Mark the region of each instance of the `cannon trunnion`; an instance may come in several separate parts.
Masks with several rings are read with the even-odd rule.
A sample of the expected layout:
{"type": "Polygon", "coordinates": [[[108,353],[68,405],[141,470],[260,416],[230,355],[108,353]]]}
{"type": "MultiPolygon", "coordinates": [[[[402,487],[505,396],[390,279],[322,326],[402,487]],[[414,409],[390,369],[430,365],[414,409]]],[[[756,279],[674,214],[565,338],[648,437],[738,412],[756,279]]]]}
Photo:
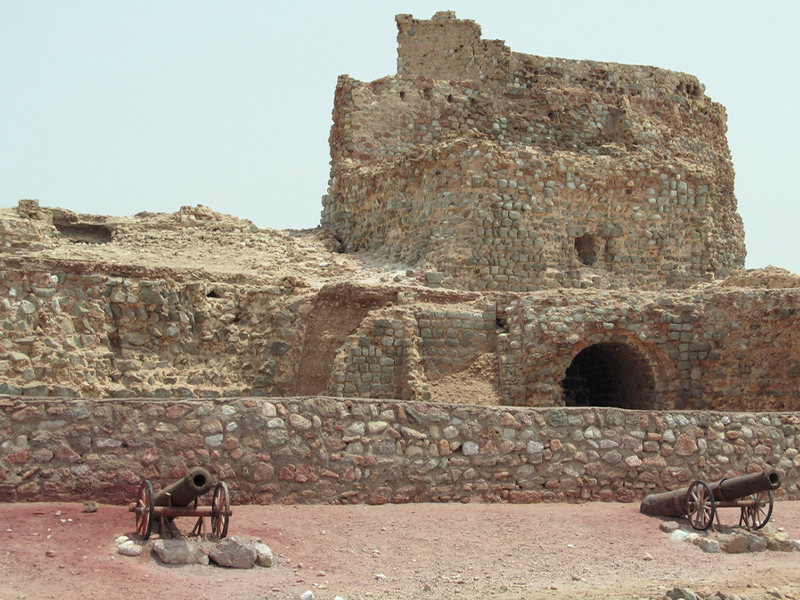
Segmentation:
{"type": "Polygon", "coordinates": [[[740,524],[751,530],[760,529],[766,525],[772,514],[774,500],[773,491],[781,487],[780,475],[774,469],[767,469],[762,472],[724,479],[713,483],[697,480],[687,487],[668,492],[650,495],[644,498],[640,507],[640,513],[654,516],[671,517],[686,516],[695,529],[704,530],[711,526],[716,515],[719,524],[718,515],[716,509],[722,507],[736,507],[741,509],[740,524]]]}
{"type": "Polygon", "coordinates": [[[135,513],[136,527],[137,533],[144,539],[148,539],[152,532],[153,524],[158,522],[162,536],[169,532],[172,520],[177,517],[186,516],[198,518],[191,535],[203,535],[204,517],[210,517],[212,535],[222,539],[226,536],[230,517],[232,513],[228,488],[224,482],[220,482],[214,487],[210,473],[202,467],[194,467],[188,471],[186,475],[154,495],[152,483],[147,479],[141,482],[138,492],[136,502],[129,507],[130,511],[135,513]],[[198,499],[209,491],[213,486],[214,490],[210,506],[198,506],[198,499]]]}

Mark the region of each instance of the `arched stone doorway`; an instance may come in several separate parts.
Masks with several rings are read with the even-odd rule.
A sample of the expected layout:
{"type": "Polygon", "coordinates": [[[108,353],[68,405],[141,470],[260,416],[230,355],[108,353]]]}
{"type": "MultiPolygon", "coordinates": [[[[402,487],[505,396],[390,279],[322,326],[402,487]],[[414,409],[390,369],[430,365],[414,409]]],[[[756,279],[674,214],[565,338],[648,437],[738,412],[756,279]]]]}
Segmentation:
{"type": "Polygon", "coordinates": [[[652,370],[645,358],[631,346],[618,342],[606,342],[593,345],[584,349],[574,357],[561,383],[562,397],[566,406],[610,406],[633,409],[645,409],[654,407],[654,382],[652,370]]]}

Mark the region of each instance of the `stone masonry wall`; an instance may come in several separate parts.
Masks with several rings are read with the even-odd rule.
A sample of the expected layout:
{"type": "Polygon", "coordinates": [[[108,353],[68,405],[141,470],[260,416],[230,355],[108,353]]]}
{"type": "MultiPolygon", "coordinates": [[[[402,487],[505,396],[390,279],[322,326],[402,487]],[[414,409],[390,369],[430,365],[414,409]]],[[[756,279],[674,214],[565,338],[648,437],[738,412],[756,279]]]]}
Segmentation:
{"type": "Polygon", "coordinates": [[[92,274],[92,265],[35,265],[27,263],[0,273],[0,378],[0,393],[22,393],[35,396],[131,397],[211,397],[225,394],[280,395],[287,385],[294,385],[303,331],[296,321],[310,306],[303,307],[308,298],[296,293],[292,285],[257,288],[223,283],[188,282],[172,273],[170,279],[92,274]]]}
{"type": "Polygon", "coordinates": [[[226,396],[295,396],[309,378],[318,377],[313,394],[383,399],[434,400],[428,384],[445,376],[464,373],[483,355],[495,356],[504,404],[522,406],[559,406],[573,401],[563,389],[568,370],[582,352],[596,352],[590,362],[616,373],[627,396],[605,402],[638,409],[796,410],[800,403],[800,359],[795,349],[800,341],[799,288],[743,288],[717,284],[689,292],[651,292],[572,290],[509,295],[459,292],[418,287],[395,288],[343,285],[324,288],[319,292],[276,286],[264,287],[83,273],[79,264],[71,270],[47,270],[9,269],[0,276],[0,393],[30,396],[196,398],[226,396]]]}
{"type": "Polygon", "coordinates": [[[664,287],[687,287],[699,281],[709,281],[735,263],[725,229],[717,219],[724,200],[707,178],[673,166],[653,170],[633,161],[624,165],[606,156],[589,159],[569,153],[546,154],[532,150],[502,150],[488,143],[463,141],[380,166],[367,175],[360,170],[342,174],[337,178],[338,201],[326,205],[336,209],[335,224],[326,224],[347,232],[344,238],[351,252],[360,249],[382,250],[392,260],[422,265],[443,273],[443,286],[475,290],[531,291],[549,287],[658,289],[664,287]]]}
{"type": "Polygon", "coordinates": [[[616,363],[628,365],[621,370],[644,375],[647,381],[636,400],[626,405],[630,408],[744,410],[793,410],[800,405],[800,358],[795,350],[800,327],[797,290],[745,290],[718,287],[691,295],[609,292],[599,295],[586,292],[569,296],[530,297],[513,300],[509,306],[509,331],[503,335],[503,344],[510,349],[503,353],[510,404],[557,405],[564,401],[560,385],[569,366],[582,350],[606,344],[620,345],[625,355],[616,357],[616,363]]]}
{"type": "Polygon", "coordinates": [[[334,364],[328,388],[333,396],[417,400],[431,400],[428,383],[447,375],[464,371],[480,356],[496,350],[496,308],[488,306],[479,311],[462,309],[457,311],[443,306],[436,308],[422,308],[415,313],[396,309],[373,314],[364,320],[358,330],[344,343],[334,364]]]}
{"type": "Polygon", "coordinates": [[[398,74],[366,84],[342,75],[336,87],[330,142],[332,166],[329,194],[323,198],[322,225],[334,231],[348,253],[365,248],[380,249],[391,259],[442,271],[449,287],[526,291],[548,287],[681,287],[722,276],[744,264],[743,229],[733,193],[734,175],[727,146],[724,108],[703,95],[703,86],[692,76],[656,68],[535,57],[512,53],[500,42],[480,40],[480,29],[474,22],[455,19],[453,13],[440,13],[429,21],[398,15],[398,74]]]}
{"type": "Polygon", "coordinates": [[[177,400],[127,400],[27,399],[0,396],[0,501],[77,501],[90,499],[119,504],[132,502],[141,478],[162,486],[183,475],[190,466],[202,465],[228,484],[236,503],[312,502],[371,503],[430,501],[494,501],[525,502],[598,500],[631,502],[649,493],[684,486],[698,478],[711,481],[772,466],[780,472],[784,484],[779,496],[798,498],[800,413],[751,414],[743,413],[634,411],[597,408],[546,409],[437,405],[418,402],[338,400],[323,398],[177,400]]]}

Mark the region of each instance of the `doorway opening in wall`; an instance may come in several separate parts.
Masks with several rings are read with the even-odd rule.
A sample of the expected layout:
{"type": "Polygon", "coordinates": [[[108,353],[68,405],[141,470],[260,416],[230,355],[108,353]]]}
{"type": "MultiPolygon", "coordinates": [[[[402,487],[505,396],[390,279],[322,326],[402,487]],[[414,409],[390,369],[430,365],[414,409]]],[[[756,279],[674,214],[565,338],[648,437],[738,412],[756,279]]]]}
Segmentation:
{"type": "Polygon", "coordinates": [[[574,357],[561,383],[562,397],[566,406],[600,406],[636,409],[653,408],[654,384],[652,370],[645,358],[633,347],[624,343],[614,342],[594,344],[584,349],[574,357]]]}

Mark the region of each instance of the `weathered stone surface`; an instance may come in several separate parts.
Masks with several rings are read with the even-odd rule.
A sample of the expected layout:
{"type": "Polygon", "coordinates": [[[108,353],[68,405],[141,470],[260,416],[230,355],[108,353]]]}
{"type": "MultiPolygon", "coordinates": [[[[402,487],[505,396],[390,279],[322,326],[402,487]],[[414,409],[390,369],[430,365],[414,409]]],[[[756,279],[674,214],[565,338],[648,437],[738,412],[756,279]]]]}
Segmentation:
{"type": "Polygon", "coordinates": [[[716,538],[722,551],[726,553],[740,553],[747,552],[750,546],[750,542],[746,536],[739,533],[733,533],[731,534],[717,534],[716,538]]]}
{"type": "Polygon", "coordinates": [[[255,564],[262,567],[269,568],[273,566],[273,555],[270,547],[262,543],[254,543],[253,546],[256,552],[255,564]]]}
{"type": "Polygon", "coordinates": [[[698,600],[698,596],[689,588],[678,588],[676,587],[666,592],[665,596],[671,600],[698,600]]]}
{"type": "Polygon", "coordinates": [[[223,539],[215,543],[208,556],[216,563],[221,566],[233,568],[251,568],[255,563],[257,556],[257,552],[251,543],[235,536],[231,536],[223,539]]]}
{"type": "MultiPolygon", "coordinates": [[[[118,545],[118,553],[124,556],[135,557],[140,556],[143,550],[142,546],[131,540],[128,540],[118,545]]],[[[162,562],[168,562],[162,559],[162,562]]],[[[169,564],[176,564],[174,563],[166,563],[169,564]]]]}
{"type": "Polygon", "coordinates": [[[767,536],[767,545],[769,551],[790,552],[794,551],[794,545],[790,537],[786,533],[781,532],[767,536]]]}
{"type": "Polygon", "coordinates": [[[697,445],[693,439],[687,435],[684,434],[679,437],[674,448],[675,453],[681,456],[690,456],[697,451],[697,445]]]}
{"type": "Polygon", "coordinates": [[[749,543],[748,551],[753,552],[761,552],[767,550],[768,546],[766,537],[764,537],[747,532],[743,532],[743,534],[747,539],[749,543]]]}
{"type": "Polygon", "coordinates": [[[166,564],[176,565],[187,564],[196,564],[209,565],[209,556],[199,548],[195,543],[185,540],[159,539],[153,543],[153,550],[158,556],[160,560],[166,564]]]}
{"type": "Polygon", "coordinates": [[[703,138],[707,155],[681,156],[697,164],[729,161],[722,110],[703,94],[704,87],[692,76],[656,69],[645,72],[629,66],[559,60],[554,71],[550,59],[513,53],[500,42],[479,44],[480,26],[440,12],[429,21],[398,14],[398,75],[366,84],[343,75],[337,84],[331,140],[332,184],[324,200],[323,224],[335,231],[345,250],[380,247],[404,260],[425,262],[438,267],[424,274],[429,285],[461,284],[476,289],[526,290],[534,286],[593,287],[603,284],[606,269],[630,285],[685,284],[705,278],[701,265],[710,260],[721,275],[744,264],[743,230],[731,194],[721,187],[733,179],[732,169],[715,167],[700,177],[669,162],[672,147],[703,138]],[[644,87],[677,114],[707,111],[705,118],[670,121],[669,134],[682,141],[667,143],[660,132],[664,116],[645,109],[647,100],[634,91],[644,87]],[[704,242],[707,236],[689,215],[703,213],[726,242],[715,249],[704,242]],[[603,167],[619,174],[614,179],[583,157],[595,153],[604,154],[603,167]],[[612,201],[614,213],[601,208],[599,197],[627,197],[633,202],[612,201]],[[547,225],[555,213],[566,219],[566,227],[556,228],[547,225]],[[710,198],[718,198],[722,211],[712,215],[706,206],[710,198]],[[372,184],[373,172],[363,167],[381,168],[381,186],[372,184]],[[562,92],[565,78],[579,86],[580,92],[562,92]],[[629,168],[632,159],[648,165],[649,173],[629,168]],[[645,149],[645,138],[665,154],[658,155],[645,149]],[[658,245],[665,254],[640,252],[649,245],[658,245]],[[669,228],[680,221],[681,236],[671,235],[669,228]],[[594,82],[613,76],[614,87],[594,82]],[[496,249],[501,242],[507,251],[500,257],[496,249]],[[459,143],[451,142],[448,134],[457,132],[459,143]],[[474,103],[475,90],[480,90],[481,104],[474,103]],[[543,89],[547,102],[536,103],[543,89]],[[591,218],[595,210],[608,218],[591,218]],[[440,210],[457,204],[459,211],[440,210]]]}
{"type": "MultiPolygon", "coordinates": [[[[769,443],[777,454],[796,458],[795,444],[800,431],[800,417],[791,413],[755,415],[744,413],[626,411],[591,407],[554,409],[420,405],[416,402],[353,400],[340,403],[341,416],[326,422],[318,416],[338,410],[327,398],[285,399],[228,398],[222,403],[199,400],[107,401],[87,412],[85,399],[30,399],[0,403],[0,418],[15,424],[15,436],[0,446],[0,474],[8,497],[83,501],[89,493],[96,501],[128,503],[131,495],[104,483],[113,469],[116,481],[135,487],[146,477],[163,486],[186,474],[186,461],[213,461],[213,476],[225,479],[240,499],[250,502],[317,502],[323,485],[327,499],[338,496],[345,502],[469,501],[473,499],[498,500],[496,484],[502,485],[502,500],[521,503],[573,499],[631,502],[664,485],[686,485],[695,478],[713,480],[727,474],[751,472],[763,464],[753,448],[769,443]],[[663,451],[672,445],[653,439],[660,452],[654,457],[643,445],[624,443],[600,455],[599,440],[624,438],[631,430],[630,421],[670,422],[676,439],[695,434],[699,421],[705,424],[705,438],[737,439],[743,429],[757,421],[740,453],[706,455],[703,468],[687,466],[685,457],[663,451]],[[293,414],[312,424],[312,430],[293,430],[289,424],[293,414]],[[369,423],[389,423],[400,420],[377,434],[369,434],[369,423]],[[204,422],[219,439],[209,440],[198,433],[204,422]],[[627,461],[643,456],[641,471],[628,470],[627,461]],[[167,415],[185,414],[179,425],[164,420],[167,415]],[[509,410],[516,422],[528,424],[520,430],[510,427],[509,410]],[[295,431],[279,439],[268,436],[271,431],[295,431]],[[383,416],[387,421],[365,420],[366,415],[383,416]],[[552,423],[558,421],[560,438],[554,437],[552,423]],[[602,459],[617,452],[618,463],[602,459]],[[413,426],[399,424],[408,420],[413,413],[413,426]],[[452,486],[444,492],[440,481],[452,486]]],[[[798,481],[791,468],[782,479],[786,497],[796,497],[798,481]]]]}
{"type": "Polygon", "coordinates": [[[709,553],[716,553],[720,552],[720,543],[716,539],[706,538],[701,538],[698,543],[698,547],[702,550],[709,553]]]}
{"type": "Polygon", "coordinates": [[[662,532],[670,534],[677,530],[681,528],[680,524],[674,521],[664,521],[659,524],[659,528],[662,532]]]}

